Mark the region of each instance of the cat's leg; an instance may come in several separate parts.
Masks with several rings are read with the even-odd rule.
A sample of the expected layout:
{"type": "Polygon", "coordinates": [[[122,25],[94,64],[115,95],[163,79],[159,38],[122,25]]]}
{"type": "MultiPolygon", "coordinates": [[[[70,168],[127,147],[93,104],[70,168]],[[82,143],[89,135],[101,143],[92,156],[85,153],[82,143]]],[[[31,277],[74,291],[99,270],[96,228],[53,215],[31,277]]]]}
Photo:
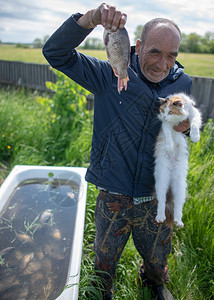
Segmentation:
{"type": "Polygon", "coordinates": [[[191,110],[189,118],[190,118],[190,137],[192,141],[196,143],[197,142],[200,140],[200,128],[202,124],[201,115],[199,111],[196,108],[192,107],[191,110]]]}
{"type": "Polygon", "coordinates": [[[187,171],[188,167],[187,150],[183,149],[182,153],[181,153],[177,156],[177,160],[171,181],[172,190],[174,198],[174,221],[177,226],[182,227],[184,225],[182,221],[183,210],[183,206],[185,202],[186,198],[186,183],[187,171]]]}
{"type": "Polygon", "coordinates": [[[159,223],[163,222],[166,218],[165,213],[166,201],[166,197],[168,190],[170,181],[170,177],[169,166],[167,160],[162,156],[163,157],[159,157],[156,161],[155,172],[155,183],[156,195],[158,203],[156,221],[159,223]]]}
{"type": "Polygon", "coordinates": [[[169,152],[173,151],[174,145],[172,134],[172,129],[171,124],[170,126],[167,122],[163,122],[162,125],[163,134],[165,142],[165,149],[168,153],[169,152]]]}

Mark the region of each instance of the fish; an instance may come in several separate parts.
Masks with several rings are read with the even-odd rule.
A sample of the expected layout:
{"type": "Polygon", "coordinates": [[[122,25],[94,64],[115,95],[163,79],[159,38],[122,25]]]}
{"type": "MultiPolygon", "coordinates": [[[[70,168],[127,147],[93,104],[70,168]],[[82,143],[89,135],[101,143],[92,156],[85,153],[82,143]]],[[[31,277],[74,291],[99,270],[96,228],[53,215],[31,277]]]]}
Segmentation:
{"type": "Polygon", "coordinates": [[[40,222],[44,224],[46,224],[50,222],[53,218],[52,210],[50,209],[45,210],[41,215],[40,218],[40,222]]]}
{"type": "Polygon", "coordinates": [[[10,252],[16,248],[12,247],[6,247],[8,248],[4,248],[4,249],[0,251],[0,256],[10,253],[10,252]]]}
{"type": "Polygon", "coordinates": [[[127,30],[125,28],[121,29],[117,29],[116,31],[108,30],[110,29],[105,29],[103,35],[103,39],[108,59],[111,66],[116,77],[118,77],[118,82],[117,87],[119,95],[120,93],[123,89],[127,90],[127,83],[129,80],[128,72],[128,68],[130,61],[130,53],[131,51],[130,42],[127,30]]]}

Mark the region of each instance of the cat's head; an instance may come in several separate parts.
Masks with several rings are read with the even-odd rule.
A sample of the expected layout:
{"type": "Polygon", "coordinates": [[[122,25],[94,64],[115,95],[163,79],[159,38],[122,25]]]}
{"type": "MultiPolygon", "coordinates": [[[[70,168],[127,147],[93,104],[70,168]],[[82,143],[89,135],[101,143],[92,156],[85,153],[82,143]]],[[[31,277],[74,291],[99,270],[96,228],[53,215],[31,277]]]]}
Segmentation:
{"type": "Polygon", "coordinates": [[[178,123],[186,119],[187,117],[186,110],[185,112],[184,106],[185,102],[181,97],[175,96],[170,96],[166,98],[159,98],[160,104],[158,118],[162,121],[170,122],[174,124],[178,123]]]}

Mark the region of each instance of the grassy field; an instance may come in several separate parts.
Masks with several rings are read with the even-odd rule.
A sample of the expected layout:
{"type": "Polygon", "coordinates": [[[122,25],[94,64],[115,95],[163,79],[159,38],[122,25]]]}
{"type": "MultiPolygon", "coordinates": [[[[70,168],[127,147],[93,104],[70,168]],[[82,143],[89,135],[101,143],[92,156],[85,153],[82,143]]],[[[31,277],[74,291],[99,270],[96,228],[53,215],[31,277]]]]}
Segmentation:
{"type": "MultiPolygon", "coordinates": [[[[197,76],[214,77],[214,55],[208,54],[198,54],[184,53],[180,53],[178,57],[178,61],[185,67],[185,72],[191,75],[197,76]]],[[[43,64],[47,62],[43,56],[41,49],[28,49],[18,48],[14,45],[4,45],[4,44],[0,46],[0,59],[2,60],[19,61],[35,63],[39,63],[43,64]]],[[[81,49],[80,51],[88,55],[94,56],[100,59],[107,59],[106,52],[101,50],[85,50],[81,49]]]]}

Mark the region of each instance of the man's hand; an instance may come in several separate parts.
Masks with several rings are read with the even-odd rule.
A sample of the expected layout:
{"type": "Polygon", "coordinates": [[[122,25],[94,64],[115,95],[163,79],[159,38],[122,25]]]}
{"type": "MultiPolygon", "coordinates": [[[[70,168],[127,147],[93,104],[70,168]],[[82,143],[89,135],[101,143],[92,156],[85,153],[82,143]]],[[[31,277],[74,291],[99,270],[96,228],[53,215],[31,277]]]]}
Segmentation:
{"type": "Polygon", "coordinates": [[[127,15],[117,10],[115,6],[111,6],[105,3],[103,3],[94,11],[93,16],[93,20],[94,24],[98,25],[101,24],[104,28],[113,30],[114,32],[118,28],[122,29],[123,28],[125,24],[127,19],[127,15]]]}
{"type": "Polygon", "coordinates": [[[184,133],[187,132],[190,127],[189,120],[190,119],[187,119],[177,125],[173,127],[175,131],[182,132],[184,133]]]}
{"type": "Polygon", "coordinates": [[[103,3],[96,9],[90,10],[77,21],[82,27],[89,28],[93,28],[97,26],[97,25],[101,25],[105,28],[107,29],[111,29],[112,31],[116,31],[118,27],[119,28],[121,29],[123,28],[125,24],[127,19],[127,15],[117,10],[115,6],[111,6],[105,3],[103,3]]]}

